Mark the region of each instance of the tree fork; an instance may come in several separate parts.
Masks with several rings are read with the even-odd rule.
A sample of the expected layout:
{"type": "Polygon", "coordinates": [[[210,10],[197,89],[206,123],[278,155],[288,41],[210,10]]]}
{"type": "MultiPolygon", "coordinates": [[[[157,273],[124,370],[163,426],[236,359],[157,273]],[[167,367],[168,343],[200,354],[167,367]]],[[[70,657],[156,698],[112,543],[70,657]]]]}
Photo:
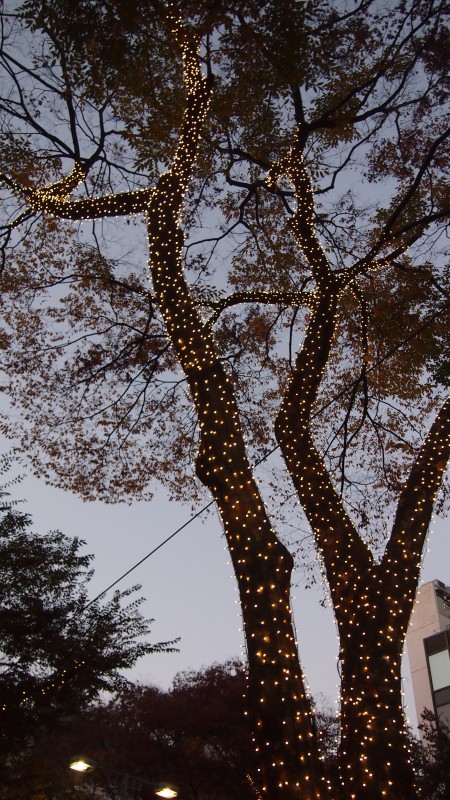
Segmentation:
{"type": "Polygon", "coordinates": [[[351,793],[349,781],[345,774],[345,763],[348,752],[360,751],[359,765],[354,761],[354,773],[357,777],[358,796],[372,800],[392,796],[401,800],[409,800],[416,796],[413,772],[406,750],[405,722],[401,702],[401,658],[404,640],[419,580],[421,559],[435,498],[450,455],[450,399],[446,399],[439,412],[411,468],[398,502],[397,511],[390,538],[381,562],[361,577],[360,603],[355,605],[352,630],[346,625],[349,609],[340,611],[340,629],[347,632],[347,640],[341,635],[343,650],[342,677],[342,722],[341,763],[344,787],[351,793]],[[372,733],[363,735],[362,724],[363,717],[372,733]],[[389,751],[389,760],[380,758],[380,750],[389,751]],[[360,698],[356,698],[354,688],[360,686],[360,698]],[[376,676],[376,691],[369,676],[376,676]],[[359,631],[358,648],[354,637],[359,631]],[[355,663],[357,648],[360,657],[355,663]]]}
{"type": "Polygon", "coordinates": [[[406,742],[405,720],[401,704],[401,658],[404,640],[419,580],[421,559],[434,502],[450,453],[450,400],[446,399],[436,418],[412,466],[399,499],[392,533],[381,562],[368,572],[364,579],[367,589],[362,588],[360,602],[356,607],[351,631],[345,627],[344,617],[349,615],[342,612],[340,628],[347,631],[347,639],[341,638],[343,649],[342,678],[342,723],[341,762],[344,786],[351,795],[351,782],[344,772],[348,753],[357,751],[359,741],[360,761],[353,764],[358,790],[357,796],[373,800],[391,796],[403,800],[416,797],[413,772],[408,756],[405,752],[406,742]],[[362,724],[363,716],[372,733],[363,735],[362,724]],[[389,760],[380,758],[382,749],[389,752],[389,760]],[[376,676],[376,691],[369,676],[376,676]],[[356,697],[354,689],[358,684],[360,698],[356,697]],[[359,648],[359,657],[355,663],[355,654],[359,648]]]}

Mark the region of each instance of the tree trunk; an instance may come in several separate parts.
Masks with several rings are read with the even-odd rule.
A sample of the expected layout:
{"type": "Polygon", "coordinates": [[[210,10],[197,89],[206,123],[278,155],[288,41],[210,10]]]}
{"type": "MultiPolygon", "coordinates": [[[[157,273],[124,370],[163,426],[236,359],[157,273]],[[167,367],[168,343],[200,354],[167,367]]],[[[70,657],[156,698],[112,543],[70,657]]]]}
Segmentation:
{"type": "Polygon", "coordinates": [[[232,384],[217,354],[210,327],[202,321],[185,280],[182,265],[183,236],[178,224],[185,193],[198,152],[202,126],[210,101],[212,80],[202,74],[197,52],[198,43],[192,41],[174,16],[174,32],[182,52],[187,96],[177,149],[170,168],[159,179],[155,187],[105,198],[89,198],[66,203],[65,193],[41,193],[31,198],[38,208],[63,218],[79,219],[143,213],[147,216],[151,276],[157,303],[164,318],[169,338],[187,378],[199,420],[200,436],[197,472],[200,479],[214,495],[222,518],[239,589],[249,660],[248,707],[260,764],[260,775],[257,780],[263,794],[271,800],[321,800],[330,796],[321,769],[314,719],[306,692],[294,636],[289,599],[292,557],[276,537],[266,512],[248,461],[232,384]]]}
{"type": "Polygon", "coordinates": [[[273,533],[253,484],[243,488],[227,500],[218,486],[212,486],[209,478],[200,467],[198,472],[217,500],[228,542],[238,585],[247,646],[249,670],[247,703],[253,730],[256,750],[259,755],[260,777],[258,781],[263,795],[269,798],[314,798],[325,797],[317,748],[316,733],[309,700],[306,694],[293,631],[290,604],[290,579],[292,567],[292,557],[273,533]]]}
{"type": "Polygon", "coordinates": [[[403,637],[391,612],[386,598],[382,596],[383,588],[377,578],[377,566],[372,572],[364,576],[356,587],[358,597],[340,620],[341,658],[341,739],[339,751],[339,762],[343,797],[347,800],[381,800],[388,797],[397,800],[411,800],[416,797],[413,771],[409,757],[404,715],[402,706],[401,663],[403,637]]]}
{"type": "Polygon", "coordinates": [[[248,707],[260,764],[260,775],[257,781],[263,795],[273,800],[319,800],[328,796],[319,758],[314,720],[306,693],[293,630],[289,598],[292,557],[273,532],[248,461],[232,385],[216,352],[213,338],[208,327],[199,317],[183,275],[181,263],[182,234],[177,225],[177,214],[171,203],[177,194],[176,180],[171,176],[170,192],[165,181],[162,191],[155,191],[148,213],[149,235],[153,286],[170,338],[187,378],[198,416],[200,433],[197,473],[201,481],[209,488],[218,504],[238,584],[249,660],[248,707]]]}

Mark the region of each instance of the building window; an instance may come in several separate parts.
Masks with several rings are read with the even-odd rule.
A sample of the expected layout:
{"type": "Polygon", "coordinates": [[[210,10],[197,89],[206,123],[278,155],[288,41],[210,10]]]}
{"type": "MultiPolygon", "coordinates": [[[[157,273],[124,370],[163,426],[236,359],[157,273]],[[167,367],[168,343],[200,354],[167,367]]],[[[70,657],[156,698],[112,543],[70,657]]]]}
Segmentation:
{"type": "Polygon", "coordinates": [[[450,685],[450,655],[447,649],[432,654],[428,656],[433,689],[437,691],[450,685]]]}

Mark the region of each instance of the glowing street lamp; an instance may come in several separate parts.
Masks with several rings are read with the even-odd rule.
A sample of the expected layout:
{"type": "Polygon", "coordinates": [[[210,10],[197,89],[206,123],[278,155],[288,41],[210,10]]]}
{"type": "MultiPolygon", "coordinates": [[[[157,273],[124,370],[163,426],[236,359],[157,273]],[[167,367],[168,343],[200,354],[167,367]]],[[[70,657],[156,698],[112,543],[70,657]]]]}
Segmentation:
{"type": "Polygon", "coordinates": [[[69,767],[73,770],[81,773],[92,772],[95,768],[95,763],[86,759],[82,756],[78,756],[73,758],[70,762],[69,767]]]}
{"type": "Polygon", "coordinates": [[[170,800],[178,796],[178,791],[172,786],[165,784],[156,784],[141,778],[136,778],[126,773],[107,768],[97,764],[94,760],[83,756],[77,756],[72,758],[69,764],[69,768],[80,773],[86,773],[91,772],[96,768],[113,775],[122,778],[122,800],[128,800],[128,790],[129,780],[131,777],[134,787],[144,785],[151,786],[156,796],[170,800]]]}
{"type": "Polygon", "coordinates": [[[161,786],[157,791],[156,789],[155,794],[160,797],[165,798],[169,798],[169,800],[172,798],[176,797],[178,793],[175,789],[168,786],[161,786]]]}

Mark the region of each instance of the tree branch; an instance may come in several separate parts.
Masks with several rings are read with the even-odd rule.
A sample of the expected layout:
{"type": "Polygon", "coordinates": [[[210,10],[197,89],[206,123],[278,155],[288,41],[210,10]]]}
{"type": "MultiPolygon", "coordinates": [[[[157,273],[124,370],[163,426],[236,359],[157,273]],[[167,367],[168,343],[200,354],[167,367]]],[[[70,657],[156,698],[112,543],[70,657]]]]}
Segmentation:
{"type": "Polygon", "coordinates": [[[213,326],[219,317],[222,311],[236,305],[248,303],[256,303],[268,305],[299,306],[310,306],[312,293],[302,291],[280,292],[251,291],[249,292],[241,291],[217,301],[213,301],[206,303],[209,307],[214,308],[214,312],[208,320],[208,325],[213,326]]]}
{"type": "Polygon", "coordinates": [[[400,496],[390,539],[385,551],[382,562],[385,572],[383,579],[385,591],[393,591],[394,587],[402,585],[405,592],[414,595],[419,575],[423,548],[432,513],[435,498],[438,491],[450,457],[450,396],[444,403],[432,425],[429,432],[411,469],[407,480],[400,496]]]}
{"type": "Polygon", "coordinates": [[[290,225],[298,245],[304,254],[318,283],[328,282],[333,279],[332,271],[324,250],[315,231],[313,216],[314,212],[314,195],[311,180],[304,162],[301,147],[302,130],[298,125],[294,135],[294,142],[288,155],[280,160],[269,170],[266,182],[269,187],[276,185],[277,181],[284,176],[288,177],[294,186],[297,208],[290,221],[290,225]]]}
{"type": "Polygon", "coordinates": [[[323,372],[328,361],[337,321],[338,289],[335,287],[317,291],[316,306],[308,326],[303,346],[298,355],[291,381],[282,402],[275,424],[275,434],[301,502],[315,535],[317,545],[324,558],[329,583],[338,620],[345,618],[348,599],[356,593],[361,571],[368,571],[372,563],[372,556],[368,548],[358,535],[332,483],[322,458],[315,444],[311,430],[311,417],[317,398],[323,372]]]}

